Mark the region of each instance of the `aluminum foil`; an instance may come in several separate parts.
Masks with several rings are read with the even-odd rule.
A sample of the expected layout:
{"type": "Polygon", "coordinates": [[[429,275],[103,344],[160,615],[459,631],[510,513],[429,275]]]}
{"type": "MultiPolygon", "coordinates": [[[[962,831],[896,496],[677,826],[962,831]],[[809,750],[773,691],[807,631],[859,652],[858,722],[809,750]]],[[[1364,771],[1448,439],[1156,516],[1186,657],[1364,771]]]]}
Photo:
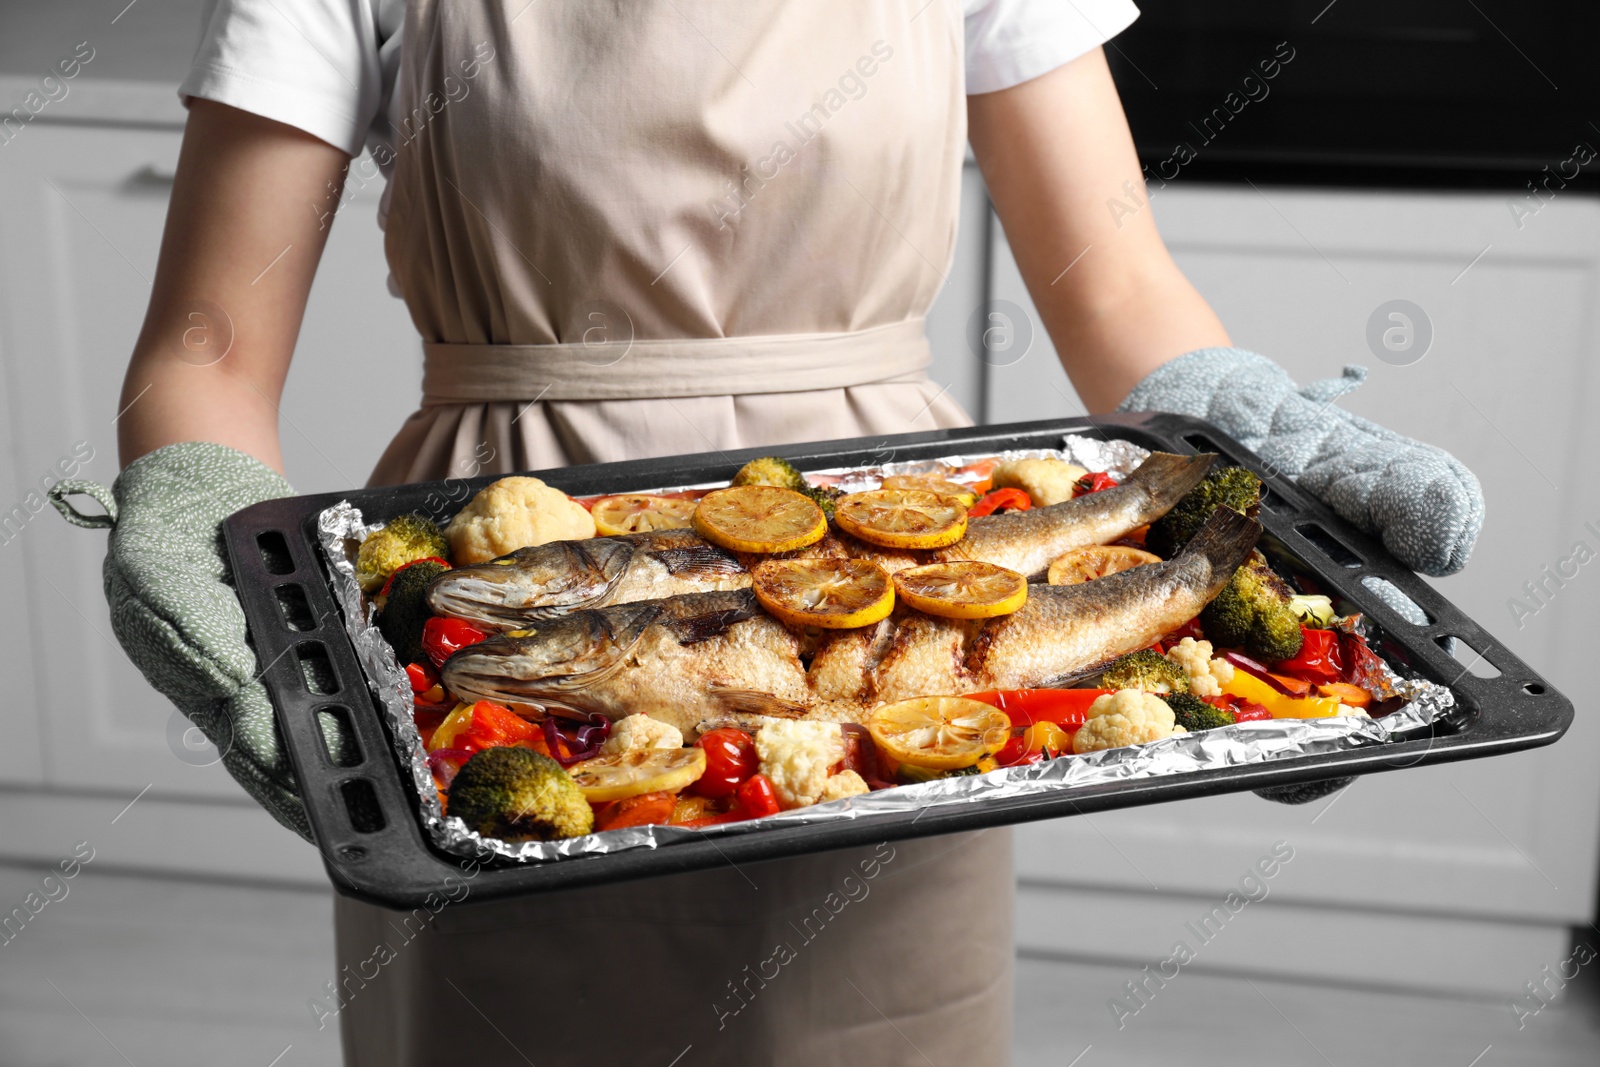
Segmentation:
{"type": "MultiPolygon", "coordinates": [[[[425,828],[436,847],[453,854],[482,859],[488,852],[512,861],[541,862],[641,848],[665,847],[700,837],[760,833],[774,827],[817,824],[991,800],[1061,795],[1078,787],[1339,752],[1390,741],[1425,728],[1452,711],[1456,702],[1449,688],[1390,671],[1391,688],[1407,702],[1383,718],[1349,717],[1249,722],[1130,747],[1062,757],[1039,764],[900,787],[787,812],[761,819],[693,830],[667,826],[628,828],[551,842],[512,842],[481,836],[443,814],[421,738],[412,717],[412,693],[402,665],[375,625],[375,612],[364,601],[355,577],[355,557],[360,541],[383,524],[366,525],[359,509],[343,501],[319,514],[319,537],[334,592],[368,683],[385,712],[400,762],[412,775],[425,828]]],[[[1125,440],[1067,435],[1060,449],[945,456],[936,460],[888,461],[874,467],[808,471],[809,477],[832,480],[847,492],[873,488],[887,475],[938,472],[959,480],[978,481],[983,475],[960,470],[983,460],[1057,457],[1122,479],[1146,457],[1147,451],[1125,440]]],[[[720,483],[636,490],[642,493],[720,487],[720,483]]]]}

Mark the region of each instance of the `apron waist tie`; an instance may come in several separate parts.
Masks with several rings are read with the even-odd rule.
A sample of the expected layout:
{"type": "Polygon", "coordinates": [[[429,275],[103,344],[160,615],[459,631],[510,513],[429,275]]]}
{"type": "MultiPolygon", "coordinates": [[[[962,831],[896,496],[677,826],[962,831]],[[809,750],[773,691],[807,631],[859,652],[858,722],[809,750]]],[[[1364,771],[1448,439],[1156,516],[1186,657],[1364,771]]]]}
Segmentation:
{"type": "Polygon", "coordinates": [[[584,401],[779,393],[846,388],[859,385],[922,380],[932,359],[921,318],[854,332],[693,339],[613,341],[591,344],[507,345],[424,342],[423,405],[530,400],[584,401]]]}

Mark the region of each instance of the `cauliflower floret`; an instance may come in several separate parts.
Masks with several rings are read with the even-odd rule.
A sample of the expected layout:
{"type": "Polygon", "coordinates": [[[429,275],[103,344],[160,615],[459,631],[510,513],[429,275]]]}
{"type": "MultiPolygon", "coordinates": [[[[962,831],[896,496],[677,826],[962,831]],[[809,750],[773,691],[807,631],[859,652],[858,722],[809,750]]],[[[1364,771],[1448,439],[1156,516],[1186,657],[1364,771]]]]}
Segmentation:
{"type": "Polygon", "coordinates": [[[458,565],[483,563],[516,550],[549,542],[594,537],[596,529],[592,516],[583,506],[539,479],[530,477],[509,477],[498,480],[481,490],[451,522],[445,532],[450,542],[454,560],[458,565]]]}
{"type": "Polygon", "coordinates": [[[825,802],[869,793],[869,787],[856,771],[849,769],[844,769],[826,779],[818,803],[825,802]]]}
{"type": "Polygon", "coordinates": [[[683,747],[684,741],[681,731],[673,725],[656,720],[645,714],[640,713],[630,715],[613,724],[612,731],[600,750],[605,754],[618,754],[638,749],[677,749],[683,747]]]}
{"type": "Polygon", "coordinates": [[[1223,658],[1212,658],[1213,645],[1208,641],[1197,641],[1191,637],[1185,637],[1165,653],[1168,660],[1183,669],[1189,680],[1191,693],[1200,697],[1221,696],[1221,686],[1233,680],[1235,667],[1223,658]]]}
{"type": "Polygon", "coordinates": [[[1085,722],[1073,736],[1073,751],[1078,754],[1154,741],[1186,731],[1176,726],[1173,712],[1167,703],[1156,696],[1137,690],[1121,690],[1098,697],[1090,706],[1085,722]]]}
{"type": "Polygon", "coordinates": [[[1341,703],[1337,715],[1340,716],[1346,716],[1366,718],[1371,717],[1366,709],[1341,703]]]}
{"type": "Polygon", "coordinates": [[[1023,489],[1029,494],[1035,506],[1047,506],[1072,499],[1074,495],[1074,483],[1088,473],[1084,468],[1056,458],[1014,460],[997,465],[992,474],[992,484],[994,488],[1014,487],[1023,489]]]}
{"type": "Polygon", "coordinates": [[[781,720],[762,725],[755,735],[755,747],[760,760],[760,772],[772,782],[775,791],[785,807],[800,807],[817,803],[825,791],[831,768],[843,760],[845,752],[842,730],[837,723],[796,720],[781,720]]]}

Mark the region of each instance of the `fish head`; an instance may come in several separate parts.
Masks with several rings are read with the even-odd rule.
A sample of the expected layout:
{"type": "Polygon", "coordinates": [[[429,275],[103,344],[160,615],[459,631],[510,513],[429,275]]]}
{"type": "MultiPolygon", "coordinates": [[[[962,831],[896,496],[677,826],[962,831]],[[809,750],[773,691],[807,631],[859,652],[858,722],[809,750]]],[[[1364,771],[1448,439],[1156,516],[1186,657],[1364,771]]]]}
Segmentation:
{"type": "Polygon", "coordinates": [[[599,688],[629,662],[643,635],[662,613],[660,608],[650,603],[619,605],[604,611],[581,611],[523,630],[496,636],[457,651],[445,663],[440,671],[444,687],[463,701],[485,700],[544,708],[554,707],[582,712],[608,711],[599,688]]]}
{"type": "Polygon", "coordinates": [[[486,563],[455,568],[441,573],[427,588],[427,602],[435,613],[457,617],[502,632],[526,627],[532,622],[553,618],[602,603],[625,572],[635,552],[635,545],[622,538],[598,538],[586,541],[561,541],[522,549],[486,563]]]}

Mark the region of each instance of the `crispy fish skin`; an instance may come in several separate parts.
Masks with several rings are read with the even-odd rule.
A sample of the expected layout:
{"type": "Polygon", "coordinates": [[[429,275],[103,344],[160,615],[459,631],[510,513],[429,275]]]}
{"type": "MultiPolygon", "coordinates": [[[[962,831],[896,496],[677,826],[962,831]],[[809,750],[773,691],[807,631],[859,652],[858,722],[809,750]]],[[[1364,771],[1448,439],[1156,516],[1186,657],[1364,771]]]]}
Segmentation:
{"type": "Polygon", "coordinates": [[[1220,508],[1177,557],[1075,586],[1031,586],[1028,603],[1013,616],[971,621],[946,620],[903,610],[874,627],[833,636],[818,647],[808,669],[800,637],[763,612],[749,590],[695,594],[575,612],[543,624],[527,637],[500,636],[456,652],[443,667],[443,684],[459,698],[597,712],[613,719],[643,711],[692,735],[700,722],[761,715],[859,721],[882,702],[923,696],[1049,685],[1085,675],[1127,652],[1144,647],[1192,618],[1221,589],[1250,552],[1260,532],[1260,524],[1235,512],[1220,508]]]}
{"type": "MultiPolygon", "coordinates": [[[[489,563],[457,568],[442,574],[428,587],[428,602],[435,613],[459,617],[499,632],[523,629],[529,624],[581,610],[692,593],[749,588],[749,567],[761,558],[732,553],[708,543],[690,530],[671,530],[550,543],[523,549],[489,563]]],[[[1108,543],[1161,516],[1201,480],[1215,459],[1214,453],[1187,457],[1155,452],[1120,486],[1040,509],[972,518],[963,541],[936,551],[902,551],[880,548],[833,530],[817,544],[784,555],[788,557],[844,556],[873,559],[891,572],[939,560],[980,560],[1035,576],[1067,550],[1091,544],[1108,543]]]]}
{"type": "Polygon", "coordinates": [[[748,567],[734,554],[706,542],[690,530],[669,530],[549,543],[523,549],[491,562],[442,572],[450,581],[431,583],[426,597],[434,612],[470,620],[499,631],[512,630],[578,610],[692,593],[749,587],[748,567]]]}
{"type": "Polygon", "coordinates": [[[1027,602],[1019,612],[992,620],[977,637],[965,665],[978,690],[1045,686],[1070,680],[1157,639],[1191,620],[1219,593],[1252,550],[1262,528],[1254,520],[1221,507],[1202,526],[1182,552],[1171,560],[1141,566],[1078,585],[1031,585],[1027,602]]]}

